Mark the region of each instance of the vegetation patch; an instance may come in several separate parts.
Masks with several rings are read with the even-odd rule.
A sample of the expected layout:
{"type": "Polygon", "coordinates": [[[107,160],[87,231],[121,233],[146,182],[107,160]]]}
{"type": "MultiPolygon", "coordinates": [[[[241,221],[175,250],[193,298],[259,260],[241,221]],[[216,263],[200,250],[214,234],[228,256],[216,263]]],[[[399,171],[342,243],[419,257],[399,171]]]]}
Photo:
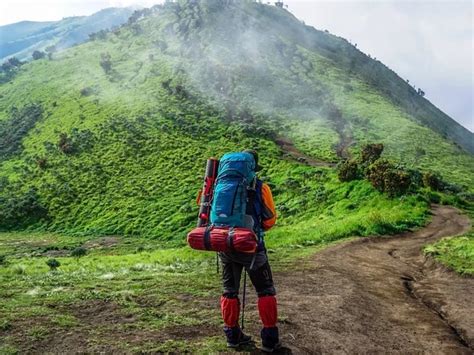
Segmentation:
{"type": "Polygon", "coordinates": [[[438,261],[462,275],[467,275],[474,276],[474,231],[472,231],[462,236],[445,238],[434,244],[426,246],[424,249],[425,254],[433,257],[438,261]]]}

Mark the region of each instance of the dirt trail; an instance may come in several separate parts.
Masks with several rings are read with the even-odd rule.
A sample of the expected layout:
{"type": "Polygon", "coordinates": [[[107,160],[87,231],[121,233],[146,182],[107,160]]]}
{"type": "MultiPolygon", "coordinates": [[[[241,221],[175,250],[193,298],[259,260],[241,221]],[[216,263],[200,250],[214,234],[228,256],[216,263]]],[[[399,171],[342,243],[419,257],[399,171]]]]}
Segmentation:
{"type": "MultiPolygon", "coordinates": [[[[415,232],[384,238],[365,238],[331,247],[320,252],[298,270],[275,275],[280,309],[282,339],[287,348],[286,353],[434,353],[449,353],[472,354],[474,350],[474,278],[463,278],[426,260],[421,251],[422,247],[443,237],[461,234],[470,228],[470,220],[452,207],[436,206],[433,210],[433,220],[427,227],[415,232]]],[[[258,319],[255,313],[250,318],[258,319]]]]}
{"type": "Polygon", "coordinates": [[[293,159],[300,162],[311,166],[320,167],[335,167],[337,164],[321,160],[315,159],[303,153],[297,149],[294,145],[292,141],[285,137],[279,137],[274,141],[279,145],[283,152],[293,159]]]}

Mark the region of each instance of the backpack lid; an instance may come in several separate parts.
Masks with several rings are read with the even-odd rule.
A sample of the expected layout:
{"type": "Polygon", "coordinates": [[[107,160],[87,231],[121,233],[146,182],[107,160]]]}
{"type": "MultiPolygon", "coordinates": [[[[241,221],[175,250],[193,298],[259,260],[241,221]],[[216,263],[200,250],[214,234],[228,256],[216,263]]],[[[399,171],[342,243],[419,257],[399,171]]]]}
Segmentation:
{"type": "Polygon", "coordinates": [[[255,160],[252,154],[248,152],[232,152],[224,154],[220,160],[219,164],[219,168],[218,179],[225,177],[239,176],[246,179],[249,184],[255,177],[255,173],[256,165],[255,160]]]}

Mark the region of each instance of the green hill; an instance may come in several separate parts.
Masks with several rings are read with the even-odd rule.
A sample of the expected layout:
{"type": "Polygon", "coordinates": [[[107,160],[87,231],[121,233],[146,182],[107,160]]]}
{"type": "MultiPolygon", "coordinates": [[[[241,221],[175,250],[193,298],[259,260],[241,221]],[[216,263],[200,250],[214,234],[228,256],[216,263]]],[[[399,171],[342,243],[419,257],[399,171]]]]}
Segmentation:
{"type": "Polygon", "coordinates": [[[128,24],[97,39],[57,53],[52,60],[42,59],[10,69],[11,79],[0,86],[0,225],[2,229],[41,228],[73,234],[116,234],[149,236],[182,244],[184,233],[195,223],[196,211],[194,200],[206,158],[249,147],[259,149],[264,167],[261,176],[272,185],[280,214],[279,227],[272,233],[273,246],[286,244],[312,244],[345,236],[391,232],[423,223],[430,202],[420,193],[393,199],[378,192],[364,179],[340,184],[332,166],[312,166],[307,159],[333,163],[357,154],[365,143],[382,142],[385,146],[384,156],[423,171],[432,170],[468,191],[474,184],[473,135],[439,110],[383,64],[366,56],[345,40],[307,26],[283,9],[250,1],[216,1],[183,1],[157,6],[134,17],[128,24]],[[304,159],[297,160],[280,146],[282,139],[291,141],[304,159]]]}

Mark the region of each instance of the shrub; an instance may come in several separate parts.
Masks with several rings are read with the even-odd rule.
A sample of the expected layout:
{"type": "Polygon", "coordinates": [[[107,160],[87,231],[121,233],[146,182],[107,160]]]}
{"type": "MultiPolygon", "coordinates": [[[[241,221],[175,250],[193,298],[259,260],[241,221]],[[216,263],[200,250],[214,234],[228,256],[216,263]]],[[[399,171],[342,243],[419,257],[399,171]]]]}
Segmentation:
{"type": "Polygon", "coordinates": [[[94,90],[90,87],[85,87],[80,90],[81,97],[82,96],[89,96],[93,94],[94,92],[94,90]]]}
{"type": "Polygon", "coordinates": [[[25,63],[20,61],[20,60],[15,57],[12,57],[8,59],[8,63],[13,66],[16,67],[18,67],[25,63]]]}
{"type": "Polygon", "coordinates": [[[432,172],[425,172],[422,179],[425,187],[428,187],[435,191],[442,191],[444,190],[446,185],[443,181],[439,175],[432,172]]]}
{"type": "Polygon", "coordinates": [[[70,154],[74,153],[74,147],[72,141],[68,136],[66,133],[61,133],[59,137],[59,139],[58,146],[61,151],[66,154],[70,154]]]}
{"type": "Polygon", "coordinates": [[[366,172],[367,178],[374,188],[383,193],[385,186],[385,174],[388,170],[393,169],[393,164],[384,159],[383,160],[379,160],[369,166],[366,172]]]}
{"type": "Polygon", "coordinates": [[[363,147],[361,151],[361,157],[360,155],[361,161],[362,163],[368,165],[373,163],[380,158],[381,154],[382,154],[384,149],[384,145],[380,143],[378,144],[368,144],[364,146],[363,147]]]}
{"type": "Polygon", "coordinates": [[[79,258],[86,255],[87,253],[87,249],[83,247],[76,247],[76,248],[72,250],[71,255],[72,257],[76,257],[79,258]]]}
{"type": "Polygon", "coordinates": [[[53,53],[55,53],[57,49],[56,50],[56,46],[52,45],[50,46],[49,46],[45,48],[45,53],[46,51],[49,60],[52,60],[53,56],[53,53]]]}
{"type": "Polygon", "coordinates": [[[401,169],[390,169],[385,172],[384,177],[384,191],[391,197],[402,195],[408,192],[411,184],[411,178],[409,173],[401,169]]]}
{"type": "Polygon", "coordinates": [[[46,261],[46,263],[52,271],[53,271],[60,267],[60,265],[61,265],[59,261],[53,258],[46,261]]]}
{"type": "Polygon", "coordinates": [[[32,57],[34,60],[38,60],[44,58],[46,55],[46,53],[41,51],[36,50],[32,53],[32,57]]]}
{"type": "Polygon", "coordinates": [[[29,104],[19,109],[15,107],[10,110],[9,115],[9,119],[0,120],[0,160],[7,159],[21,152],[23,147],[22,143],[23,139],[42,117],[43,111],[42,106],[38,104],[29,104]]]}
{"type": "Polygon", "coordinates": [[[48,210],[43,206],[35,189],[31,188],[22,195],[15,195],[13,189],[9,188],[4,196],[0,196],[0,229],[19,229],[28,225],[47,219],[48,215],[48,210]]]}
{"type": "Polygon", "coordinates": [[[43,157],[44,158],[38,158],[37,160],[37,164],[40,169],[44,170],[47,166],[47,158],[43,157]]]}
{"type": "Polygon", "coordinates": [[[109,53],[102,53],[101,55],[100,66],[102,67],[106,74],[110,73],[112,66],[111,57],[109,53]]]}
{"type": "Polygon", "coordinates": [[[355,180],[359,178],[359,167],[356,161],[352,160],[348,161],[344,161],[338,168],[338,177],[341,182],[346,182],[355,180]]]}
{"type": "Polygon", "coordinates": [[[395,166],[394,164],[384,159],[379,159],[369,166],[367,170],[367,177],[372,186],[378,190],[378,191],[387,193],[391,197],[398,196],[407,193],[412,185],[412,174],[408,171],[400,167],[395,166]]]}

